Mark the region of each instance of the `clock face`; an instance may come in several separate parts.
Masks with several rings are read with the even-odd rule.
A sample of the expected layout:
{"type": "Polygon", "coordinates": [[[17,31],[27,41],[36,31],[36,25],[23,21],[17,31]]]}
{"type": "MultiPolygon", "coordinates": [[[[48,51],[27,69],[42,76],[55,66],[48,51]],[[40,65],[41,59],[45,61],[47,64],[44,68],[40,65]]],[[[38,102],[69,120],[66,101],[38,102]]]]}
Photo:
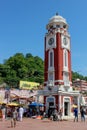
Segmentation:
{"type": "Polygon", "coordinates": [[[68,42],[66,37],[64,37],[63,40],[63,44],[66,45],[67,45],[68,42]]]}
{"type": "Polygon", "coordinates": [[[48,44],[51,45],[54,43],[54,38],[50,38],[48,41],[48,44]]]}

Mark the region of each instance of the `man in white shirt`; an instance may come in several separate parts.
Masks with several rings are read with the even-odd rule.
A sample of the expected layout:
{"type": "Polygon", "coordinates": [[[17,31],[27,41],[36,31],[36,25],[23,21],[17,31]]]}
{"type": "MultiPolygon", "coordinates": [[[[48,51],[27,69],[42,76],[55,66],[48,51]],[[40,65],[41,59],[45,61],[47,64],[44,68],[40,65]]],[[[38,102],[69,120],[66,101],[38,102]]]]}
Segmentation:
{"type": "Polygon", "coordinates": [[[20,107],[19,110],[19,120],[22,121],[23,117],[24,110],[23,107],[20,107]]]}

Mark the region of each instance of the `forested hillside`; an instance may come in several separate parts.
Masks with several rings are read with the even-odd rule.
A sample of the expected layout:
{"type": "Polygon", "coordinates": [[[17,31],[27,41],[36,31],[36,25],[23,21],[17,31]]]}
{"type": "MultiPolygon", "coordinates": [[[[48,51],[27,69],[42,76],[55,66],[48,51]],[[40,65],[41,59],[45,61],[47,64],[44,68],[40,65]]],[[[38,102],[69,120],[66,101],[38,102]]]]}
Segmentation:
{"type": "MultiPolygon", "coordinates": [[[[5,60],[3,64],[0,64],[0,84],[5,83],[7,83],[9,86],[17,88],[19,87],[19,81],[21,80],[28,81],[37,82],[43,84],[44,80],[44,62],[40,57],[36,56],[31,56],[33,55],[29,53],[25,55],[21,53],[16,53],[15,55],[6,60],[5,60]]],[[[80,79],[84,79],[87,80],[87,77],[85,77],[76,72],[72,72],[72,80],[74,80],[78,78],[80,79]]]]}
{"type": "Polygon", "coordinates": [[[6,82],[4,83],[6,83],[10,86],[17,87],[19,86],[19,81],[22,80],[27,81],[31,81],[38,82],[42,84],[44,80],[44,63],[42,59],[39,57],[37,56],[33,57],[35,56],[31,56],[33,55],[29,53],[24,56],[22,53],[18,53],[16,54],[8,59],[9,60],[5,60],[3,64],[0,64],[0,83],[6,82]]]}

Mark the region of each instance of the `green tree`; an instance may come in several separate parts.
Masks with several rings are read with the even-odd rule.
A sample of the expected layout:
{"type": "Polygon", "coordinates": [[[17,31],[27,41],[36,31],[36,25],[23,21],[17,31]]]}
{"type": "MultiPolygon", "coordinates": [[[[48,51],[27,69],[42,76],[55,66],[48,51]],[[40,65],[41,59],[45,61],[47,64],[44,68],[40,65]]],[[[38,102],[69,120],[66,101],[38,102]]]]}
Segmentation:
{"type": "Polygon", "coordinates": [[[72,70],[72,81],[74,81],[76,79],[85,80],[85,77],[77,72],[73,72],[72,70]]]}
{"type": "Polygon", "coordinates": [[[44,63],[42,59],[37,56],[35,57],[31,55],[33,54],[28,53],[24,56],[22,53],[16,53],[15,55],[10,57],[9,59],[4,61],[4,64],[0,64],[0,82],[6,82],[9,86],[13,87],[17,87],[20,80],[31,81],[36,82],[43,83],[43,79],[44,67],[44,63]]]}

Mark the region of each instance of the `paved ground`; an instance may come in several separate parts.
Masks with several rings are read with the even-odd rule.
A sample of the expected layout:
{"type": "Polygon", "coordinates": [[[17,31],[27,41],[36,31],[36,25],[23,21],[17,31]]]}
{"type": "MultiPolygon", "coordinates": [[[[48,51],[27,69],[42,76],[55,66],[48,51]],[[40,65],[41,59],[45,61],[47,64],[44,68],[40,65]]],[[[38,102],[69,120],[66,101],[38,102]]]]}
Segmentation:
{"type": "Polygon", "coordinates": [[[73,122],[73,120],[63,121],[54,121],[44,120],[36,119],[24,118],[22,122],[17,121],[17,126],[15,128],[11,128],[10,125],[10,119],[5,121],[0,121],[0,130],[14,130],[12,129],[19,130],[87,130],[87,118],[85,122],[81,122],[80,120],[77,122],[73,122]]]}

